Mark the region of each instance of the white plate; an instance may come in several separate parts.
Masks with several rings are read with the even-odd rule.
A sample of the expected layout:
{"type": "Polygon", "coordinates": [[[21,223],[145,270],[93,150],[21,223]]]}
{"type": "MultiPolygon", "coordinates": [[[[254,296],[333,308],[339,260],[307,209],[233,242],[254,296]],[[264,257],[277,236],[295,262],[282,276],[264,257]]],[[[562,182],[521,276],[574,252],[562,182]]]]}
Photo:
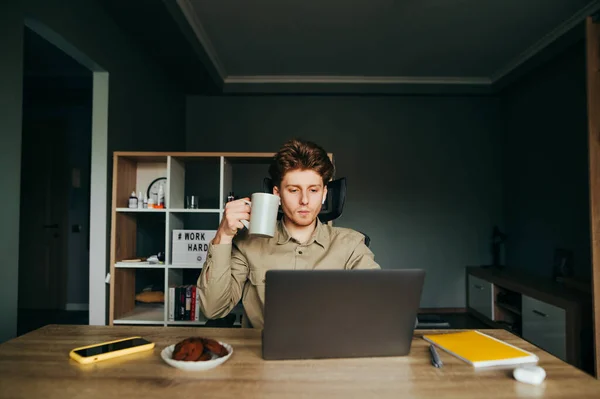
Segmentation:
{"type": "Polygon", "coordinates": [[[225,356],[220,358],[213,354],[212,360],[202,361],[181,361],[172,359],[175,344],[168,346],[161,351],[161,356],[164,361],[171,366],[182,370],[191,371],[200,371],[212,369],[219,366],[229,359],[233,352],[232,346],[226,343],[218,341],[230,352],[225,356]]]}

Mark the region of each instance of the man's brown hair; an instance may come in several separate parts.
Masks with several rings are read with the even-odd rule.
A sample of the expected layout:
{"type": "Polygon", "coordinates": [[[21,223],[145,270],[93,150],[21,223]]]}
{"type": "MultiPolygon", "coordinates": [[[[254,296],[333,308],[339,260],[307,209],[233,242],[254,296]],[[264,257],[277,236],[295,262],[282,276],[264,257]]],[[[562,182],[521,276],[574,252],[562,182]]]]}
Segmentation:
{"type": "Polygon", "coordinates": [[[313,142],[299,139],[291,139],[284,144],[276,154],[269,169],[269,173],[271,177],[273,185],[279,187],[283,178],[287,172],[295,170],[313,170],[322,177],[324,186],[334,177],[334,167],[325,150],[313,142]]]}

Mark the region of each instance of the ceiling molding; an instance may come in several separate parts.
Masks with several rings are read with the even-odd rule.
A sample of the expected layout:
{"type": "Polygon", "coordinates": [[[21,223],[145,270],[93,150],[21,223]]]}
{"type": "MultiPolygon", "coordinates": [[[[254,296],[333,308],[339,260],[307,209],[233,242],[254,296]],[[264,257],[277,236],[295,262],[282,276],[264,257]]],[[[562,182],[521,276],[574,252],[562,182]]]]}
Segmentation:
{"type": "Polygon", "coordinates": [[[257,76],[229,76],[223,81],[227,84],[314,84],[369,84],[392,85],[402,84],[449,85],[488,85],[492,83],[489,78],[481,77],[430,77],[392,76],[388,77],[352,76],[316,76],[294,75],[259,75],[257,76]]]}
{"type": "Polygon", "coordinates": [[[226,79],[223,89],[224,94],[325,94],[368,95],[396,95],[400,94],[429,95],[437,94],[470,95],[487,95],[492,93],[491,81],[486,78],[442,78],[382,77],[345,77],[325,76],[321,77],[293,76],[233,76],[226,79]]]}
{"type": "Polygon", "coordinates": [[[190,0],[176,0],[178,5],[189,24],[213,65],[223,82],[227,76],[226,70],[221,62],[213,45],[197,16],[193,6],[190,0]]]}
{"type": "Polygon", "coordinates": [[[376,77],[354,76],[299,76],[286,75],[282,76],[231,76],[226,78],[223,86],[224,94],[330,94],[363,95],[396,95],[400,94],[427,95],[435,94],[472,95],[484,95],[491,94],[492,83],[489,78],[473,77],[460,78],[452,77],[376,77]]]}
{"type": "Polygon", "coordinates": [[[502,68],[493,73],[490,80],[495,83],[506,77],[512,72],[517,70],[523,65],[540,53],[564,35],[570,31],[589,16],[600,10],[600,0],[597,0],[583,8],[546,35],[540,40],[526,50],[502,68]]]}

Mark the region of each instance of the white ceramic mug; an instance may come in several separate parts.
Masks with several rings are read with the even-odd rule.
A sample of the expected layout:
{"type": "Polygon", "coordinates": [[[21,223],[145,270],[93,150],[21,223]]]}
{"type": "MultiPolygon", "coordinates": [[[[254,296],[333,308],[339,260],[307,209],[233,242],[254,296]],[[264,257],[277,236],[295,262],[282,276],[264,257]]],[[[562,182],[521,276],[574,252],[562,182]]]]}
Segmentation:
{"type": "Polygon", "coordinates": [[[274,237],[276,228],[278,209],[280,204],[280,200],[279,196],[267,193],[254,193],[251,197],[251,201],[244,201],[251,206],[250,221],[241,220],[245,227],[249,230],[249,234],[266,237],[274,237]]]}

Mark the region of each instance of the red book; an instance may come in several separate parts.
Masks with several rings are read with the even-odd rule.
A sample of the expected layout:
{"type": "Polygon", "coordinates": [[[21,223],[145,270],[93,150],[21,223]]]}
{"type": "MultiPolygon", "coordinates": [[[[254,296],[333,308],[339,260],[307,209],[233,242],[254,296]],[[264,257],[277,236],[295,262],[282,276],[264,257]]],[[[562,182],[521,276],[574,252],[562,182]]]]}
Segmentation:
{"type": "Polygon", "coordinates": [[[192,290],[191,305],[191,309],[190,320],[192,321],[196,320],[195,316],[196,312],[196,291],[195,286],[193,286],[191,292],[192,290]]]}

